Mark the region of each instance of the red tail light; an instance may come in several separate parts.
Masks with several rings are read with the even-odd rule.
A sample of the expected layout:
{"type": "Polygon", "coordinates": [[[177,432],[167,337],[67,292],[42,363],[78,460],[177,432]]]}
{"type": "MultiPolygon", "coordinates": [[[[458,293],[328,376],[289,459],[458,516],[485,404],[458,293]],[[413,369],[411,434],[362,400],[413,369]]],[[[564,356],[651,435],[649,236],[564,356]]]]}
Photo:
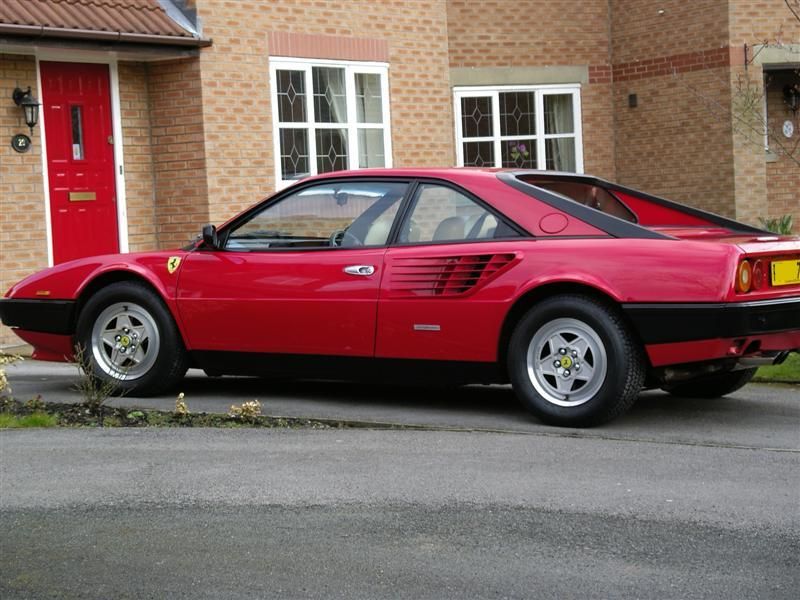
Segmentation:
{"type": "Polygon", "coordinates": [[[752,290],[758,290],[765,286],[766,281],[765,278],[767,270],[765,267],[764,262],[760,260],[756,260],[752,268],[752,290]]]}

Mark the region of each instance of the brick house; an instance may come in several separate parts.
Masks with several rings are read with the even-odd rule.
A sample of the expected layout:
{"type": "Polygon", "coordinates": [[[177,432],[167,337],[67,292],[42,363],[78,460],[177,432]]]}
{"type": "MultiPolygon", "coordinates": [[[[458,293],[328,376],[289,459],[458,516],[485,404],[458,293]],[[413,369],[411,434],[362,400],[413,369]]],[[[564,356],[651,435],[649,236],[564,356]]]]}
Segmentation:
{"type": "MultiPolygon", "coordinates": [[[[786,153],[800,137],[799,115],[788,106],[783,88],[799,85],[800,25],[782,0],[481,0],[289,0],[282,2],[214,0],[4,0],[0,5],[0,100],[0,180],[0,289],[31,272],[72,257],[99,252],[132,251],[185,244],[208,222],[222,222],[238,210],[309,173],[363,166],[513,165],[588,172],[747,221],[790,213],[800,223],[800,167],[786,153]],[[753,87],[765,90],[763,104],[772,130],[792,122],[795,131],[777,146],[735,116],[743,95],[753,87]],[[30,131],[12,93],[28,89],[41,105],[38,124],[30,131]]],[[[14,343],[15,337],[0,328],[0,345],[14,343]]]]}

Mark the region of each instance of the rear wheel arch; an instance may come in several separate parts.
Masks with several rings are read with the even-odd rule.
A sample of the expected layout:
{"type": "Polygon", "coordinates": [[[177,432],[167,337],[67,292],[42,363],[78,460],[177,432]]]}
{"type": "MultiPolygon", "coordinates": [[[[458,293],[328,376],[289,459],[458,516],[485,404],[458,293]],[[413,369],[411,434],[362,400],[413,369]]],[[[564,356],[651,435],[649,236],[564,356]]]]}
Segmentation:
{"type": "Polygon", "coordinates": [[[507,314],[502,325],[498,342],[497,355],[498,364],[504,369],[507,362],[508,349],[512,334],[520,321],[534,305],[543,300],[558,295],[582,295],[600,302],[616,310],[642,349],[643,355],[649,364],[643,343],[639,336],[638,332],[619,306],[619,301],[605,291],[589,285],[571,282],[555,282],[536,287],[526,292],[516,300],[507,314]]]}

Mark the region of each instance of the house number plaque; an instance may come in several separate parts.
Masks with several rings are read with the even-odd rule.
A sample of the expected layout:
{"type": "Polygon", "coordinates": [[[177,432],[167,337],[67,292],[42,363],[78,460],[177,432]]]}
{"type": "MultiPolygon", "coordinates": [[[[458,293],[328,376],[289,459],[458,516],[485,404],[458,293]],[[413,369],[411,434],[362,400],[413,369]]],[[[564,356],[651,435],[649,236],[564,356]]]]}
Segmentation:
{"type": "Polygon", "coordinates": [[[26,135],[22,134],[18,134],[12,137],[11,145],[14,150],[19,153],[25,153],[29,151],[31,147],[32,143],[30,138],[26,135]]]}

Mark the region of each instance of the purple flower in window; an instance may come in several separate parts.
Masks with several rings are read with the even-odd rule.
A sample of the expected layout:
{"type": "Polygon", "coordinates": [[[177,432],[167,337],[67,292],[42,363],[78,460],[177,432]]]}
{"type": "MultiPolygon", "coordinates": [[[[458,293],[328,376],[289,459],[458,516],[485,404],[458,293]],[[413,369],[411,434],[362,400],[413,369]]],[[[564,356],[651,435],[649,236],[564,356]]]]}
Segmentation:
{"type": "Polygon", "coordinates": [[[517,161],[520,159],[526,159],[529,157],[529,153],[525,144],[523,143],[515,142],[511,141],[510,144],[510,155],[512,160],[517,161]]]}

